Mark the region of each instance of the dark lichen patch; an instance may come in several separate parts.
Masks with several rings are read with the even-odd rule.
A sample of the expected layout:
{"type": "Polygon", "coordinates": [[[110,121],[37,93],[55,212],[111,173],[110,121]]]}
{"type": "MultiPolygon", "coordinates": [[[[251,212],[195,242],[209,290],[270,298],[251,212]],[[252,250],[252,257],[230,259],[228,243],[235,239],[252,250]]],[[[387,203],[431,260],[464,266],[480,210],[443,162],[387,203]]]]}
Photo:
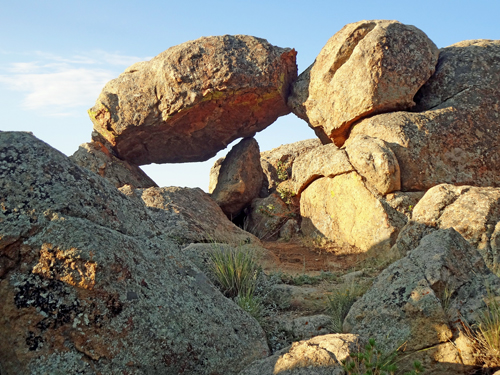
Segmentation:
{"type": "Polygon", "coordinates": [[[29,330],[27,338],[26,339],[26,344],[28,347],[30,351],[34,351],[41,347],[43,342],[44,341],[42,337],[38,335],[38,337],[34,332],[30,331],[29,330]]]}
{"type": "Polygon", "coordinates": [[[17,290],[14,299],[14,303],[18,309],[33,307],[40,311],[44,317],[36,326],[42,331],[51,328],[55,329],[73,321],[75,316],[84,311],[79,302],[76,298],[68,298],[69,294],[64,283],[56,280],[47,280],[43,279],[37,275],[30,275],[27,279],[16,287],[17,290]]]}

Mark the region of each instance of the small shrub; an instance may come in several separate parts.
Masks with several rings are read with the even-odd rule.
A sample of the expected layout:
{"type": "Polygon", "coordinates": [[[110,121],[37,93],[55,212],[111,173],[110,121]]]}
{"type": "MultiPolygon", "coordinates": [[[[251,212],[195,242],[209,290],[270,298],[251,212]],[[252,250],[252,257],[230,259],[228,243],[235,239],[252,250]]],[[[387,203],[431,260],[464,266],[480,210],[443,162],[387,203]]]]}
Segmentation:
{"type": "MultiPolygon", "coordinates": [[[[365,350],[357,353],[351,353],[349,357],[345,360],[342,363],[344,370],[350,375],[393,375],[397,370],[396,360],[397,358],[397,351],[386,353],[378,348],[374,339],[371,338],[365,348],[365,350]]],[[[405,373],[405,375],[415,375],[424,371],[424,370],[420,362],[416,361],[412,364],[414,369],[410,372],[405,373]]]]}
{"type": "Polygon", "coordinates": [[[223,250],[219,248],[215,248],[211,255],[211,262],[210,267],[212,272],[220,286],[224,294],[228,297],[233,298],[239,295],[247,296],[254,293],[256,281],[259,271],[259,267],[255,261],[253,252],[245,251],[239,249],[223,250]]]}
{"type": "Polygon", "coordinates": [[[292,202],[292,198],[297,195],[296,194],[294,191],[288,188],[278,187],[277,190],[278,194],[279,194],[281,199],[288,205],[290,205],[292,202]]]}
{"type": "Polygon", "coordinates": [[[277,163],[277,167],[276,169],[278,178],[282,181],[285,181],[289,179],[289,177],[287,169],[287,164],[282,161],[278,161],[277,163]]]}
{"type": "Polygon", "coordinates": [[[332,329],[334,333],[342,333],[342,328],[344,320],[355,301],[366,292],[366,287],[353,284],[335,291],[328,297],[329,301],[328,311],[332,318],[332,329]]]}

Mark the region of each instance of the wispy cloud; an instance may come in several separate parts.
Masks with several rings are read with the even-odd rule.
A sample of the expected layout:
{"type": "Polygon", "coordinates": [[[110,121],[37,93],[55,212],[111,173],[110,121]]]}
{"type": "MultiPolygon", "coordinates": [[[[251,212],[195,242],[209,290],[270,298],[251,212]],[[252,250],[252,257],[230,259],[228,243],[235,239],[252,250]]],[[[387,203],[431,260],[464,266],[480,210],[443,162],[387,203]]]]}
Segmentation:
{"type": "Polygon", "coordinates": [[[25,93],[21,106],[25,110],[39,111],[41,115],[56,116],[71,116],[74,108],[83,106],[88,107],[92,106],[106,82],[116,77],[128,66],[136,62],[151,59],[99,51],[93,51],[70,56],[61,56],[39,51],[30,55],[32,61],[14,62],[0,67],[5,73],[0,75],[0,81],[7,89],[25,93]]]}

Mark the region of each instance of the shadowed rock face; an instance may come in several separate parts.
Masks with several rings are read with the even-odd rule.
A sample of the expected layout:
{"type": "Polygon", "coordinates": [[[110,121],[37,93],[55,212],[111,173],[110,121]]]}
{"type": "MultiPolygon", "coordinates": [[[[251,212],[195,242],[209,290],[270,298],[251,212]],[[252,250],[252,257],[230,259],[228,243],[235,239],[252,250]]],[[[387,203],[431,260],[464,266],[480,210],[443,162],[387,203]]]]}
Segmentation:
{"type": "MultiPolygon", "coordinates": [[[[237,373],[253,361],[267,356],[268,348],[264,333],[256,321],[218,291],[202,272],[180,254],[179,247],[165,230],[174,215],[158,213],[168,197],[177,193],[154,188],[133,192],[145,200],[128,197],[103,178],[71,162],[66,156],[27,133],[0,132],[0,302],[0,337],[10,340],[0,340],[0,361],[3,375],[18,374],[88,374],[103,373],[178,374],[237,373]]],[[[178,230],[185,226],[188,231],[194,220],[185,224],[178,220],[178,230]]],[[[197,190],[193,188],[192,200],[197,199],[197,190]]],[[[174,199],[178,208],[182,200],[174,199]]],[[[191,209],[183,215],[195,214],[191,209]]]]}
{"type": "Polygon", "coordinates": [[[219,205],[224,213],[230,218],[235,217],[258,196],[261,189],[263,178],[263,173],[261,165],[259,147],[257,141],[253,138],[246,138],[239,142],[220,163],[217,161],[211,171],[210,177],[212,190],[209,189],[211,196],[219,205]]]}
{"type": "Polygon", "coordinates": [[[290,112],[286,104],[290,85],[297,75],[294,50],[272,46],[266,40],[244,35],[205,37],[170,48],[150,61],[135,64],[105,86],[89,114],[94,124],[93,139],[108,142],[120,158],[138,165],[154,163],[203,161],[209,159],[235,139],[252,136],[272,123],[279,117],[290,112]]]}
{"type": "Polygon", "coordinates": [[[417,91],[429,78],[435,70],[439,50],[430,39],[420,30],[412,26],[402,24],[396,21],[374,20],[348,24],[331,38],[321,51],[313,65],[301,74],[293,86],[293,91],[288,103],[294,113],[309,123],[323,143],[334,142],[338,147],[342,146],[348,136],[349,129],[353,123],[361,118],[378,113],[411,108],[414,104],[413,98],[417,91]]]}
{"type": "Polygon", "coordinates": [[[401,190],[406,191],[425,190],[442,183],[458,185],[489,186],[500,186],[500,99],[500,41],[481,40],[463,41],[441,50],[436,72],[415,96],[417,104],[412,112],[400,112],[381,114],[362,120],[352,127],[350,138],[360,133],[385,140],[398,159],[401,172],[401,190]]]}

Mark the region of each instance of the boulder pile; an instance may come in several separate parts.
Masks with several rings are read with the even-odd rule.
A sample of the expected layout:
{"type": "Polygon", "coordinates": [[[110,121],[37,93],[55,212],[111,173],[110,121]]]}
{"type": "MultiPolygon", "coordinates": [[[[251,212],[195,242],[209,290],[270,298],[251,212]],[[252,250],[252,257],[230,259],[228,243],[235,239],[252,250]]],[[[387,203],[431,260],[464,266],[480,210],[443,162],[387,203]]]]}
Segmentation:
{"type": "Polygon", "coordinates": [[[9,339],[0,341],[0,374],[277,374],[343,374],[342,361],[373,337],[385,351],[397,350],[401,344],[433,374],[465,374],[478,364],[463,328],[476,323],[489,298],[500,294],[500,256],[500,40],[471,40],[440,49],[419,29],[396,21],[375,20],[348,24],[329,40],[313,64],[297,77],[296,50],[271,46],[266,40],[244,35],[205,37],[170,48],[148,62],[136,63],[104,87],[89,115],[94,125],[91,141],[68,158],[28,133],[0,132],[0,337],[9,339]],[[305,340],[272,355],[261,324],[215,287],[208,268],[210,242],[259,249],[263,257],[269,256],[259,240],[289,240],[298,235],[323,239],[393,261],[375,279],[372,287],[354,304],[344,322],[344,334],[326,335],[324,320],[303,329],[313,319],[296,319],[289,329],[305,340]],[[199,189],[157,186],[138,166],[153,163],[205,161],[238,137],[244,139],[211,169],[210,195],[199,189]],[[262,152],[253,136],[290,111],[307,122],[318,137],[262,152]],[[241,229],[229,220],[238,218],[241,229]]]}

